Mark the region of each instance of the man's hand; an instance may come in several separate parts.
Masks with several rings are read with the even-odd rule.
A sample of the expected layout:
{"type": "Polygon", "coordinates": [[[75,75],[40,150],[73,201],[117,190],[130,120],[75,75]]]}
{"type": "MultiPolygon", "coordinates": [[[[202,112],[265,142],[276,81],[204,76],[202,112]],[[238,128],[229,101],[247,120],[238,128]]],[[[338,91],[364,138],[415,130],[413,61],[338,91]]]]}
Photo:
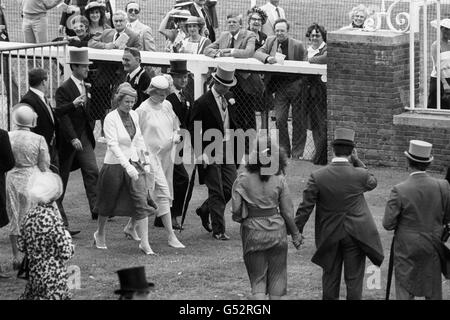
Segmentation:
{"type": "Polygon", "coordinates": [[[269,56],[271,57],[268,57],[267,61],[269,64],[273,64],[277,63],[277,61],[275,57],[269,56]]]}
{"type": "Polygon", "coordinates": [[[114,43],[112,42],[110,43],[106,43],[105,45],[105,49],[115,49],[116,47],[114,43]]]}
{"type": "Polygon", "coordinates": [[[81,141],[77,138],[76,138],[71,141],[72,145],[75,149],[76,151],[80,151],[84,149],[83,148],[81,141]]]}
{"type": "Polygon", "coordinates": [[[76,108],[81,107],[83,107],[86,101],[86,95],[81,95],[77,97],[73,102],[73,103],[76,108]]]}
{"type": "Polygon", "coordinates": [[[303,243],[304,236],[300,233],[297,235],[292,235],[293,244],[298,251],[303,243]]]}

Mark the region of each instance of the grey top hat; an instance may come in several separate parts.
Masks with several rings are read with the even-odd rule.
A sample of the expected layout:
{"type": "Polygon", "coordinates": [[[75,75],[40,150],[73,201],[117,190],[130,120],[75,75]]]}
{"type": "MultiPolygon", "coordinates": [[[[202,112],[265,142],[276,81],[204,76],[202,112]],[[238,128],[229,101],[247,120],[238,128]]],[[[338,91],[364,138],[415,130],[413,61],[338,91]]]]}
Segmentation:
{"type": "Polygon", "coordinates": [[[418,140],[411,140],[409,145],[409,149],[408,151],[404,151],[404,154],[410,159],[417,162],[424,163],[429,163],[433,161],[434,157],[432,155],[431,157],[432,144],[424,141],[418,140]]]}
{"type": "Polygon", "coordinates": [[[89,61],[88,54],[88,49],[83,48],[71,49],[69,52],[69,60],[68,64],[77,64],[86,65],[91,64],[93,63],[89,61]]]}
{"type": "Polygon", "coordinates": [[[355,131],[351,129],[345,128],[336,128],[334,134],[334,139],[332,143],[334,145],[342,145],[355,146],[354,140],[355,136],[355,131]]]}
{"type": "Polygon", "coordinates": [[[227,67],[218,65],[216,69],[216,72],[212,74],[212,77],[217,81],[223,85],[231,87],[236,85],[237,81],[236,77],[234,76],[235,72],[234,68],[227,67]]]}

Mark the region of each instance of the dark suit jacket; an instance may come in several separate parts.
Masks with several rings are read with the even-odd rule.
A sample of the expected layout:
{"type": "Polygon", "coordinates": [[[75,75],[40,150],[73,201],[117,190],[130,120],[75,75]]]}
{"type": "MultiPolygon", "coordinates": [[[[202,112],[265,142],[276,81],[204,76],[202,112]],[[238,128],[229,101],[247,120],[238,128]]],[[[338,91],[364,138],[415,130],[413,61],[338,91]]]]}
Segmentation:
{"type": "MultiPolygon", "coordinates": [[[[116,31],[115,29],[107,29],[102,32],[102,34],[99,39],[93,38],[88,42],[88,46],[93,48],[100,49],[105,49],[105,44],[113,42],[116,31]]],[[[142,45],[138,34],[127,28],[122,32],[125,32],[129,37],[129,38],[126,44],[127,47],[133,47],[139,50],[142,50],[142,45]]]]}
{"type": "Polygon", "coordinates": [[[257,50],[262,47],[265,43],[267,39],[267,35],[264,33],[260,31],[258,31],[259,41],[257,37],[255,43],[255,50],[257,50]]]}
{"type": "MultiPolygon", "coordinates": [[[[201,136],[202,142],[201,153],[210,144],[215,141],[204,141],[203,136],[208,129],[218,129],[224,135],[223,120],[215,99],[213,94],[210,90],[195,101],[190,114],[188,127],[191,137],[191,143],[193,148],[195,148],[194,140],[201,136]],[[201,121],[201,131],[195,131],[194,122],[197,121],[201,121]]],[[[236,112],[234,106],[229,104],[228,109],[230,125],[230,129],[237,129],[235,115],[236,112]]],[[[200,185],[204,183],[205,172],[202,166],[198,166],[199,178],[200,185]]],[[[197,159],[201,154],[195,154],[197,159]]]]}
{"type": "Polygon", "coordinates": [[[146,100],[149,96],[148,94],[144,93],[148,88],[150,84],[151,80],[151,79],[148,73],[145,69],[146,68],[141,67],[141,69],[133,78],[129,79],[129,82],[127,78],[127,80],[131,85],[137,92],[138,95],[136,101],[135,105],[133,106],[133,110],[134,110],[139,107],[142,102],[146,100]]]}
{"type": "MultiPolygon", "coordinates": [[[[433,288],[431,278],[440,276],[441,268],[437,268],[433,261],[435,256],[440,256],[442,266],[450,265],[449,250],[441,243],[440,239],[444,224],[450,223],[450,185],[446,180],[436,179],[424,172],[410,176],[403,182],[393,187],[386,205],[383,221],[384,228],[388,230],[395,230],[394,255],[395,277],[409,292],[416,296],[430,296],[437,288],[433,288]]],[[[448,278],[450,270],[441,270],[448,278]]]]}
{"type": "Polygon", "coordinates": [[[177,116],[179,120],[181,128],[186,129],[188,128],[189,117],[190,113],[190,109],[192,106],[192,101],[189,101],[186,96],[186,102],[184,103],[181,102],[176,94],[177,93],[172,93],[166,97],[166,101],[167,99],[172,105],[173,110],[177,116]]]}
{"type": "Polygon", "coordinates": [[[47,107],[41,99],[37,94],[30,90],[22,97],[20,102],[25,103],[29,105],[34,109],[38,116],[37,121],[37,125],[31,131],[44,137],[50,150],[51,144],[54,133],[57,139],[56,146],[59,141],[59,137],[58,132],[59,128],[58,124],[58,120],[54,112],[52,111],[54,122],[52,119],[49,112],[47,107]]]}
{"type": "Polygon", "coordinates": [[[6,210],[5,180],[5,176],[6,172],[13,168],[15,163],[14,156],[12,151],[10,142],[8,132],[0,129],[0,182],[0,227],[7,225],[9,221],[8,216],[6,210]]]}
{"type": "Polygon", "coordinates": [[[316,207],[315,228],[315,237],[317,250],[312,258],[312,262],[316,263],[325,270],[329,270],[333,265],[338,248],[338,242],[348,234],[358,241],[361,248],[375,265],[380,266],[384,258],[381,242],[375,223],[364,197],[364,192],[372,190],[377,186],[377,179],[364,168],[358,168],[349,163],[333,163],[312,173],[303,194],[303,200],[296,213],[295,222],[301,233],[314,207],[316,207]]]}
{"type": "MultiPolygon", "coordinates": [[[[289,38],[288,49],[288,54],[285,60],[307,61],[307,53],[306,49],[304,45],[301,41],[291,38],[289,38]]],[[[255,52],[254,57],[264,63],[266,63],[266,59],[270,56],[274,56],[277,51],[278,47],[278,41],[275,36],[269,36],[262,47],[255,52]]]]}
{"type": "MultiPolygon", "coordinates": [[[[81,94],[73,80],[69,77],[56,91],[55,95],[56,105],[55,112],[59,121],[61,140],[60,147],[58,151],[61,164],[71,158],[76,151],[72,145],[71,141],[76,138],[80,139],[83,132],[85,132],[93,147],[95,147],[95,140],[93,132],[95,121],[90,119],[88,111],[90,107],[88,98],[87,104],[83,107],[75,108],[73,101],[81,94]]],[[[78,164],[74,164],[71,170],[75,170],[79,168],[78,164]]],[[[88,86],[85,91],[90,95],[88,86]]]]}

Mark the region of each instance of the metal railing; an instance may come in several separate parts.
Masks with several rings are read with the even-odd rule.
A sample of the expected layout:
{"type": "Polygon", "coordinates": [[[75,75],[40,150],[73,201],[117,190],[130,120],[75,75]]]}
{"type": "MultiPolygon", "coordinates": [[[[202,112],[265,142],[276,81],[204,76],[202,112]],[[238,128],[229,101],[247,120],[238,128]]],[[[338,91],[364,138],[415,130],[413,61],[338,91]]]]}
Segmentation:
{"type": "Polygon", "coordinates": [[[55,42],[39,44],[29,44],[5,42],[0,42],[0,72],[2,75],[2,80],[0,88],[0,127],[11,129],[11,121],[10,116],[12,107],[19,102],[22,96],[26,93],[29,88],[28,83],[28,72],[33,68],[39,67],[48,71],[48,95],[52,100],[56,88],[61,84],[64,77],[64,71],[67,53],[67,41],[55,42]]]}

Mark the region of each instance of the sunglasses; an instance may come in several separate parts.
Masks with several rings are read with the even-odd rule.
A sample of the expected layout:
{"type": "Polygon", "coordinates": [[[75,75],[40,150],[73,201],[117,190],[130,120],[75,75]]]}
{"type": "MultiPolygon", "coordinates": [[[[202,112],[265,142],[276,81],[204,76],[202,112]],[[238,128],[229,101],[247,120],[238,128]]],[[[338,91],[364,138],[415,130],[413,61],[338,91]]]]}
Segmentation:
{"type": "Polygon", "coordinates": [[[128,13],[132,14],[131,13],[139,14],[140,10],[136,9],[128,9],[128,13]]]}
{"type": "Polygon", "coordinates": [[[321,38],[322,37],[321,34],[312,34],[311,33],[310,38],[321,38]]]}

